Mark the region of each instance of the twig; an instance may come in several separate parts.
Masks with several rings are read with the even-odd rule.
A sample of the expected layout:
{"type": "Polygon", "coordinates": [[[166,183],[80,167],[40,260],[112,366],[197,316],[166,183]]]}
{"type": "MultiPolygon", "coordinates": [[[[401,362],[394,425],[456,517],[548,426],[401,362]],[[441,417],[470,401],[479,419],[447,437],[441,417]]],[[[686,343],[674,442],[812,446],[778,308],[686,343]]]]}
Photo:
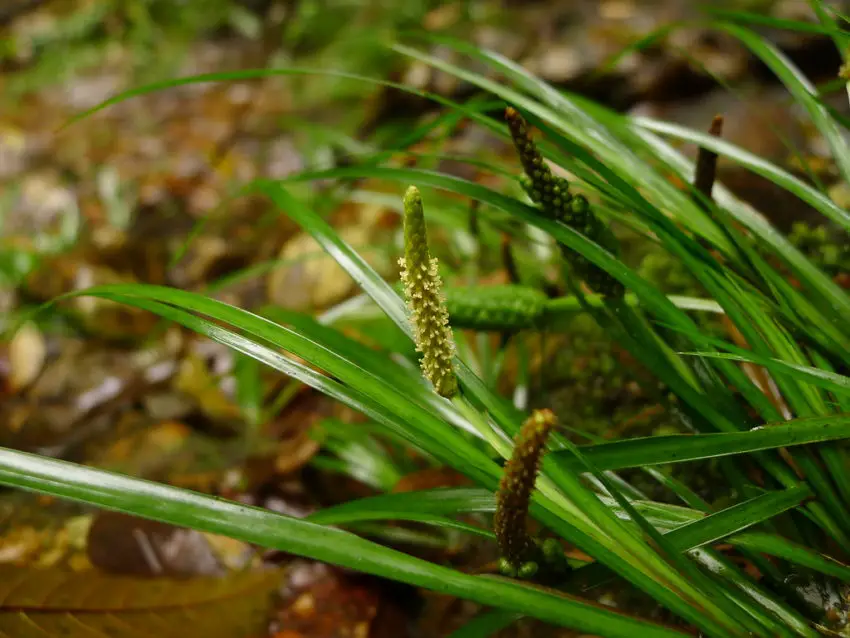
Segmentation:
{"type": "MultiPolygon", "coordinates": [[[[711,200],[713,187],[715,181],[718,155],[714,152],[700,146],[698,153],[696,164],[694,183],[694,187],[709,200],[711,200]]],[[[715,137],[720,137],[722,133],[723,123],[723,115],[716,115],[713,119],[709,130],[709,134],[715,137]]]]}
{"type": "Polygon", "coordinates": [[[471,200],[469,208],[469,232],[477,241],[480,240],[480,229],[479,218],[480,200],[471,200]]]}
{"type": "Polygon", "coordinates": [[[520,284],[521,282],[515,259],[512,251],[510,242],[511,240],[510,235],[503,233],[501,239],[501,252],[502,262],[511,284],[520,284]]]}

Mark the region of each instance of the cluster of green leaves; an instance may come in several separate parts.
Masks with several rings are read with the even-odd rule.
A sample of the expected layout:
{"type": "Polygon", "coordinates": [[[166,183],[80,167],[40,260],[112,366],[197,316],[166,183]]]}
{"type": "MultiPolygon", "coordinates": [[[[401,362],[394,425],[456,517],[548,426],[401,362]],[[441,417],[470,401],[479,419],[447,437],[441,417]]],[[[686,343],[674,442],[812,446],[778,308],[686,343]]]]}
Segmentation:
{"type": "MultiPolygon", "coordinates": [[[[373,178],[449,191],[480,203],[479,224],[507,225],[519,245],[533,246],[538,259],[557,261],[559,243],[617,279],[629,293],[625,298],[587,299],[577,286],[569,303],[582,308],[674,394],[691,434],[576,445],[557,435],[544,462],[529,513],[554,535],[580,548],[595,560],[574,570],[560,592],[491,576],[475,576],[421,560],[333,527],[373,521],[410,521],[492,537],[488,531],[458,520],[459,514],[493,512],[501,467],[524,414],[471,370],[483,368],[470,349],[460,346],[456,366],[463,396],[452,403],[439,398],[420,377],[414,361],[367,348],[330,325],[346,315],[342,310],[317,319],[287,316],[280,323],[197,294],[149,285],[104,285],[81,293],[143,308],[200,333],[336,399],[366,415],[376,431],[466,475],[477,487],[380,495],[320,511],[304,521],[181,490],[9,450],[0,450],[0,483],[218,533],[496,606],[456,634],[460,637],[485,636],[523,615],[602,636],[683,636],[689,628],[664,626],[593,605],[581,596],[615,576],[628,582],[707,636],[816,636],[829,610],[812,607],[805,593],[817,575],[850,584],[843,548],[850,546],[850,487],[845,440],[850,436],[850,378],[843,374],[850,362],[850,297],[762,216],[718,185],[713,203],[676,187],[675,181],[691,182],[693,167],[664,137],[696,142],[769,178],[846,230],[850,216],[816,189],[730,143],[668,123],[620,115],[580,97],[555,90],[513,62],[460,41],[434,36],[429,38],[492,70],[501,80],[406,45],[393,44],[394,52],[448,73],[517,108],[545,134],[544,156],[569,172],[606,217],[623,221],[677,258],[711,298],[704,303],[723,312],[749,348],[709,335],[692,310],[704,310],[697,301],[677,304],[644,277],[591,240],[508,193],[435,171],[385,166],[388,152],[362,156],[354,166],[298,175],[289,181],[373,178]],[[728,482],[726,504],[710,503],[656,467],[707,458],[718,459],[728,482]],[[682,506],[642,499],[617,472],[638,467],[682,502],[682,506]],[[716,547],[722,541],[760,572],[759,580],[716,547]],[[741,362],[767,370],[771,383],[763,385],[741,362]],[[790,575],[810,574],[798,589],[790,575]]],[[[311,235],[342,266],[401,333],[411,338],[409,322],[399,295],[310,207],[291,193],[287,183],[262,181],[250,184],[311,235]]],[[[780,77],[830,144],[845,180],[849,155],[841,131],[806,79],[782,54],[747,28],[727,20],[714,26],[736,37],[780,77]]],[[[208,75],[166,82],[130,91],[101,106],[144,93],[189,83],[309,72],[301,68],[208,75]]],[[[474,105],[450,104],[450,117],[465,117],[505,138],[503,122],[474,105]]],[[[393,468],[385,464],[374,472],[376,486],[386,485],[393,468]]],[[[824,31],[837,32],[832,16],[822,12],[824,31]]],[[[425,126],[403,142],[429,133],[425,126]]]]}

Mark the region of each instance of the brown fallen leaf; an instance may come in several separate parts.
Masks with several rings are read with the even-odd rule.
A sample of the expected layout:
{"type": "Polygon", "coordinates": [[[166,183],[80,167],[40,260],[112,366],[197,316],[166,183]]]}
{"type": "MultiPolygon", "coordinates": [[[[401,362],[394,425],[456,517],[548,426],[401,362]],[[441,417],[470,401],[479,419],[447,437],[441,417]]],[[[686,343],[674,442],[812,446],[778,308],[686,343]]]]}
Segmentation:
{"type": "Polygon", "coordinates": [[[280,581],[280,572],[273,570],[234,573],[222,578],[199,578],[178,581],[163,579],[135,579],[93,573],[74,573],[58,569],[38,569],[1,566],[0,571],[0,638],[42,638],[46,636],[132,638],[250,638],[265,635],[271,598],[280,581]]]}

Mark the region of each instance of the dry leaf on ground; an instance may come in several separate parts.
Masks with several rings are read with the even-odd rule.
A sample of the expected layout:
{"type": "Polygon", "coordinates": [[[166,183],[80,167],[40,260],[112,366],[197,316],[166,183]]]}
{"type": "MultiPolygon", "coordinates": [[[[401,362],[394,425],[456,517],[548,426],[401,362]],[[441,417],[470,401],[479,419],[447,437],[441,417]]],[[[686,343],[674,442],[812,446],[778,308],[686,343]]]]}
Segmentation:
{"type": "Polygon", "coordinates": [[[278,585],[280,574],[276,571],[264,571],[235,573],[222,578],[201,578],[177,581],[162,579],[136,579],[88,573],[73,573],[55,569],[46,570],[0,566],[0,638],[43,638],[47,636],[83,637],[104,636],[127,638],[247,638],[264,635],[272,593],[278,585]]]}

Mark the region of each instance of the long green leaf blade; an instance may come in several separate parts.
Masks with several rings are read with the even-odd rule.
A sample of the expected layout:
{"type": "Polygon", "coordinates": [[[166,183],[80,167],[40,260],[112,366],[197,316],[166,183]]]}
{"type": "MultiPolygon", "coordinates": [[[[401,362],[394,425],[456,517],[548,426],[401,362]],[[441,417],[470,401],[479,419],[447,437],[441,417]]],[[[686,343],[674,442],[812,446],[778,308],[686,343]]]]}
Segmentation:
{"type": "Polygon", "coordinates": [[[365,540],[346,532],[198,493],[12,450],[0,449],[0,484],[42,493],[193,529],[218,534],[399,581],[537,617],[551,623],[614,638],[633,638],[636,634],[653,638],[675,638],[686,634],[593,606],[571,597],[527,587],[502,579],[472,576],[430,563],[365,540]]]}
{"type": "Polygon", "coordinates": [[[834,160],[845,182],[850,182],[850,145],[824,105],[818,100],[816,89],[797,67],[775,46],[753,31],[731,23],[720,22],[714,25],[737,38],[767,65],[772,70],[809,114],[812,120],[831,148],[834,160]]]}
{"type": "MultiPolygon", "coordinates": [[[[670,463],[677,463],[737,454],[744,454],[762,450],[801,445],[839,439],[850,438],[850,415],[832,415],[825,417],[806,418],[766,425],[750,431],[710,434],[653,436],[584,446],[579,446],[579,450],[601,470],[612,470],[670,463]]],[[[556,452],[569,465],[577,470],[581,467],[568,452],[556,452]]]]}

